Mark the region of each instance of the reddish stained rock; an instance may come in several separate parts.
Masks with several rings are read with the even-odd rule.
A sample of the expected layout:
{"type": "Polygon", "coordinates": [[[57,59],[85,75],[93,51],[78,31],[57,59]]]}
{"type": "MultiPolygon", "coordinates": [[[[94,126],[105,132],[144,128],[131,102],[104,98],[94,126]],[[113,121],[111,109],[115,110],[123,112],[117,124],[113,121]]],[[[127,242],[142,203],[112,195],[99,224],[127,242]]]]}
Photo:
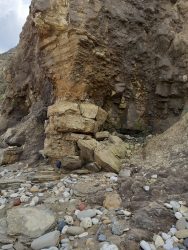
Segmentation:
{"type": "Polygon", "coordinates": [[[14,198],[13,205],[14,206],[18,206],[22,203],[21,202],[20,198],[16,198],[15,200],[14,198]]]}
{"type": "Polygon", "coordinates": [[[78,207],[79,210],[82,211],[86,209],[86,204],[84,203],[80,203],[78,207]]]}

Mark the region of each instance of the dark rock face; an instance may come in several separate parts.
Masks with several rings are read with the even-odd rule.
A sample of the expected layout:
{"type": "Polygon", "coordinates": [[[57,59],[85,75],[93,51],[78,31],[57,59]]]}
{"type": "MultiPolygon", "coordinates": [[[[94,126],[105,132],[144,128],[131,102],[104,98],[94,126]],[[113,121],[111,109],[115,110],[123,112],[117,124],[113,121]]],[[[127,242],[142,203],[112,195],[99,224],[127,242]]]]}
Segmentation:
{"type": "MultiPolygon", "coordinates": [[[[45,0],[33,0],[30,9],[30,13],[21,35],[20,43],[8,74],[10,83],[2,109],[1,114],[9,119],[8,126],[27,120],[32,116],[37,117],[37,122],[42,125],[46,117],[45,111],[50,104],[59,99],[66,99],[79,102],[87,100],[104,108],[110,114],[105,129],[124,131],[141,131],[149,129],[157,131],[163,131],[177,120],[182,112],[187,106],[187,90],[188,86],[187,63],[187,15],[188,3],[184,0],[173,1],[167,0],[151,1],[125,0],[116,1],[110,0],[84,0],[80,1],[70,0],[51,1],[45,0]]],[[[44,138],[43,132],[41,132],[40,143],[44,138]]]]}

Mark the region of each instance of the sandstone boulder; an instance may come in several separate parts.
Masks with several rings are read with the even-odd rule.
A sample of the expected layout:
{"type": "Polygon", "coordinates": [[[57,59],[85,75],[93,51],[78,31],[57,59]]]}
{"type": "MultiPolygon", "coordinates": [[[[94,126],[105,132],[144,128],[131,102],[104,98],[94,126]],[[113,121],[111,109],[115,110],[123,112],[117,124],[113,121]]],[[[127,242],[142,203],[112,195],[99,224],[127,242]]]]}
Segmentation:
{"type": "Polygon", "coordinates": [[[75,115],[67,114],[60,117],[54,117],[50,119],[50,123],[53,123],[54,127],[54,128],[57,132],[61,132],[65,133],[67,132],[86,133],[95,133],[98,129],[97,124],[94,120],[87,118],[85,118],[80,115],[75,115]]]}
{"type": "Polygon", "coordinates": [[[15,147],[9,147],[5,149],[1,149],[0,152],[0,165],[5,165],[14,163],[18,161],[23,150],[21,149],[23,148],[15,147]]]}
{"type": "Polygon", "coordinates": [[[109,138],[110,133],[107,131],[100,131],[102,132],[98,132],[95,134],[95,138],[99,141],[109,138]]]}
{"type": "Polygon", "coordinates": [[[94,154],[95,161],[105,170],[108,171],[113,171],[118,173],[121,169],[121,163],[120,159],[116,156],[116,146],[108,146],[106,147],[101,147],[97,148],[97,149],[94,154]]]}
{"type": "Polygon", "coordinates": [[[121,159],[125,158],[127,154],[127,144],[122,141],[119,137],[115,136],[110,136],[108,141],[100,142],[96,141],[95,139],[87,140],[79,140],[78,142],[78,146],[80,149],[80,153],[81,159],[85,162],[94,162],[99,166],[105,170],[108,171],[113,171],[118,173],[121,169],[121,159]]]}
{"type": "Polygon", "coordinates": [[[65,156],[67,157],[63,157],[62,160],[63,166],[65,169],[72,170],[80,169],[82,166],[82,161],[81,161],[79,156],[65,156]]]}
{"type": "Polygon", "coordinates": [[[63,102],[57,102],[53,105],[48,107],[48,117],[57,115],[59,116],[65,114],[78,114],[79,116],[80,112],[79,105],[75,102],[61,101],[63,102]]]}
{"type": "Polygon", "coordinates": [[[88,103],[84,103],[80,105],[80,109],[82,116],[87,118],[94,119],[95,119],[98,113],[99,107],[93,104],[88,103]]]}
{"type": "Polygon", "coordinates": [[[82,160],[88,162],[93,162],[94,160],[94,151],[97,147],[99,144],[95,139],[92,139],[88,140],[79,140],[78,142],[78,146],[80,149],[80,155],[82,160]]]}

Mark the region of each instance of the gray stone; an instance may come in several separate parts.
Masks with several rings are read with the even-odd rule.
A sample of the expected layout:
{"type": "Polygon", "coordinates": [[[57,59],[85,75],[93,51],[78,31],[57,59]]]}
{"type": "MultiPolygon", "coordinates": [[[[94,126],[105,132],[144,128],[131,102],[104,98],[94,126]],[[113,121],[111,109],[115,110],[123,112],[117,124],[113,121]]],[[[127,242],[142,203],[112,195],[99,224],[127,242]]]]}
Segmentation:
{"type": "Polygon", "coordinates": [[[84,218],[88,218],[87,217],[91,218],[95,216],[96,216],[97,212],[96,213],[96,209],[90,209],[82,211],[77,214],[77,218],[80,220],[84,218]]]}
{"type": "Polygon", "coordinates": [[[102,234],[99,234],[97,238],[99,242],[105,242],[107,239],[106,235],[102,234]]]}
{"type": "Polygon", "coordinates": [[[112,233],[115,235],[121,236],[124,232],[125,228],[125,227],[124,223],[120,222],[121,221],[117,221],[112,224],[112,228],[110,229],[112,229],[112,233]]]}
{"type": "Polygon", "coordinates": [[[8,245],[4,245],[0,248],[4,250],[12,249],[13,248],[13,244],[6,244],[8,245]]]}
{"type": "Polygon", "coordinates": [[[180,204],[176,201],[170,201],[170,205],[171,205],[175,213],[176,212],[179,210],[180,206],[180,204]]]}
{"type": "Polygon", "coordinates": [[[72,226],[68,228],[66,232],[68,234],[74,236],[79,235],[85,232],[83,228],[81,227],[76,226],[72,226]]]}
{"type": "Polygon", "coordinates": [[[119,176],[123,178],[130,177],[131,175],[131,170],[129,169],[122,169],[119,174],[119,176]]]}
{"type": "Polygon", "coordinates": [[[184,241],[184,245],[188,248],[188,239],[187,237],[184,241]]]}
{"type": "Polygon", "coordinates": [[[185,219],[186,218],[181,218],[176,222],[176,226],[177,230],[179,230],[186,229],[187,223],[185,219]]]}
{"type": "Polygon", "coordinates": [[[1,220],[0,218],[0,234],[6,234],[7,232],[7,225],[6,218],[2,218],[1,220]]]}
{"type": "Polygon", "coordinates": [[[118,247],[114,244],[110,244],[107,242],[105,242],[100,249],[101,250],[118,250],[118,247]]]}
{"type": "Polygon", "coordinates": [[[38,237],[45,233],[54,223],[55,225],[55,217],[52,212],[46,209],[35,208],[31,208],[30,207],[26,208],[18,208],[10,209],[7,213],[8,234],[11,235],[21,235],[19,234],[25,235],[29,237],[34,238],[38,237]]]}
{"type": "Polygon", "coordinates": [[[31,244],[31,248],[35,250],[39,250],[46,247],[54,247],[58,244],[60,235],[60,232],[56,230],[56,231],[51,232],[44,235],[34,240],[33,241],[31,244]]]}

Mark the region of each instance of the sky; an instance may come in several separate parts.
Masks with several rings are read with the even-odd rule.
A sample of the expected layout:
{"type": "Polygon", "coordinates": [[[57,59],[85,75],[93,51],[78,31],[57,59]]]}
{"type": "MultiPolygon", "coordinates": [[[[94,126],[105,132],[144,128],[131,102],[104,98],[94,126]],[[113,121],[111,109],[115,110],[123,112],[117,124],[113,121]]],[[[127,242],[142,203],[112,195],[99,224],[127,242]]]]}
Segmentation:
{"type": "Polygon", "coordinates": [[[19,35],[29,13],[29,7],[31,0],[0,0],[0,53],[2,53],[14,47],[18,44],[19,40],[19,35]]]}

